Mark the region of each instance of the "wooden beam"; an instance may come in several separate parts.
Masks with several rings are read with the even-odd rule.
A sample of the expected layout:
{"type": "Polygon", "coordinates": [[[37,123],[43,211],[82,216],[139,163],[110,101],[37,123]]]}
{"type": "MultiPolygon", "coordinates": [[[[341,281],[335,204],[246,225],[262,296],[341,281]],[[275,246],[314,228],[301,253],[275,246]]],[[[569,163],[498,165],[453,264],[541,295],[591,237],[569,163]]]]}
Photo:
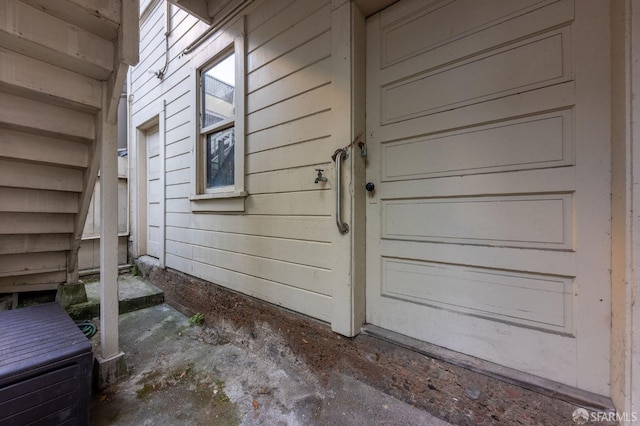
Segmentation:
{"type": "MultiPolygon", "coordinates": [[[[98,129],[97,136],[100,143],[101,170],[100,187],[101,205],[100,212],[101,220],[100,255],[100,305],[101,359],[107,360],[117,356],[120,352],[119,348],[118,317],[119,313],[118,298],[118,194],[117,131],[116,126],[107,122],[106,105],[98,116],[98,129]]],[[[105,82],[103,91],[107,92],[107,86],[105,82]]]]}
{"type": "Polygon", "coordinates": [[[45,133],[66,138],[70,137],[75,140],[91,140],[95,139],[94,115],[21,97],[0,92],[0,123],[8,127],[14,127],[32,129],[39,133],[45,133]]]}
{"type": "Polygon", "coordinates": [[[69,239],[68,234],[12,234],[10,235],[0,235],[0,254],[9,254],[30,253],[54,251],[61,251],[68,250],[69,246],[69,239]]]}
{"type": "Polygon", "coordinates": [[[138,18],[139,4],[139,0],[123,0],[122,5],[122,12],[121,23],[118,34],[117,47],[114,58],[113,71],[108,80],[107,90],[106,121],[110,124],[115,124],[117,117],[117,112],[123,85],[125,82],[127,73],[129,66],[137,64],[139,60],[139,22],[138,18]]]}
{"type": "Polygon", "coordinates": [[[0,187],[0,200],[3,200],[0,204],[0,211],[9,212],[59,213],[76,213],[78,206],[78,194],[73,192],[25,189],[21,188],[0,187]]]}
{"type": "Polygon", "coordinates": [[[0,159],[0,181],[2,185],[7,187],[52,190],[61,191],[82,192],[82,178],[83,174],[82,170],[63,167],[58,167],[46,165],[26,163],[27,162],[0,159]]]}
{"type": "Polygon", "coordinates": [[[137,64],[139,60],[139,0],[122,0],[122,12],[118,38],[118,50],[120,57],[120,62],[133,66],[137,64]]]}
{"type": "Polygon", "coordinates": [[[61,166],[68,166],[76,168],[86,168],[88,164],[89,147],[85,143],[69,141],[62,139],[37,135],[8,129],[0,128],[0,157],[4,157],[9,158],[44,164],[53,164],[61,166]]]}
{"type": "Polygon", "coordinates": [[[0,277],[17,276],[47,272],[66,271],[66,259],[65,252],[61,251],[59,252],[29,253],[25,253],[5,255],[0,255],[0,277]]]}
{"type": "MultiPolygon", "coordinates": [[[[90,160],[89,167],[84,171],[83,182],[83,189],[78,202],[78,212],[75,216],[73,227],[73,231],[70,237],[68,256],[67,283],[74,283],[78,281],[78,253],[81,243],[81,239],[98,175],[100,164],[100,139],[96,135],[96,139],[91,145],[89,158],[90,160]]],[[[101,116],[100,113],[96,118],[96,128],[100,127],[97,123],[101,116]]]]}
{"type": "Polygon", "coordinates": [[[34,291],[51,290],[56,289],[59,284],[64,282],[64,272],[50,272],[12,277],[0,277],[0,293],[8,293],[34,291]]]}
{"type": "Polygon", "coordinates": [[[58,233],[67,234],[71,233],[73,228],[73,214],[33,213],[24,213],[18,214],[14,213],[0,212],[0,235],[5,234],[54,234],[58,233]]]}
{"type": "Polygon", "coordinates": [[[115,41],[117,37],[120,15],[120,2],[116,0],[58,0],[54,1],[48,0],[24,0],[22,1],[64,21],[72,24],[82,29],[106,39],[115,41]]]}
{"type": "Polygon", "coordinates": [[[33,96],[38,96],[49,102],[59,101],[64,104],[78,103],[79,107],[86,106],[96,109],[100,108],[101,96],[99,81],[91,78],[6,49],[0,48],[0,85],[8,86],[24,92],[31,92],[33,96]]]}
{"type": "MultiPolygon", "coordinates": [[[[135,65],[139,58],[139,0],[122,0],[119,18],[120,24],[118,31],[117,44],[113,57],[113,71],[102,86],[102,102],[101,109],[96,118],[96,141],[93,146],[90,156],[90,165],[85,173],[84,188],[79,201],[79,212],[76,217],[70,243],[71,248],[68,253],[67,283],[77,282],[78,276],[78,251],[80,247],[82,234],[97,177],[102,149],[101,144],[103,130],[106,123],[110,126],[116,123],[118,105],[120,98],[122,87],[125,81],[129,65],[135,65]]],[[[114,147],[114,155],[117,150],[114,147]]]]}
{"type": "Polygon", "coordinates": [[[116,64],[116,71],[111,76],[108,81],[108,89],[107,93],[108,99],[108,104],[106,112],[106,119],[108,123],[115,124],[117,120],[118,105],[121,98],[121,92],[123,84],[125,83],[127,71],[129,66],[123,63],[116,64]]]}
{"type": "Polygon", "coordinates": [[[201,20],[210,25],[212,24],[212,19],[209,15],[208,10],[208,4],[207,0],[168,0],[172,3],[176,5],[201,20]]]}
{"type": "Polygon", "coordinates": [[[121,15],[121,10],[122,8],[120,0],[67,0],[67,2],[73,4],[91,11],[95,11],[97,15],[101,16],[105,19],[118,23],[121,15]]]}
{"type": "Polygon", "coordinates": [[[108,78],[112,71],[113,43],[91,33],[43,12],[17,0],[3,0],[0,4],[0,16],[4,18],[0,22],[0,46],[8,47],[16,51],[28,52],[28,56],[101,80],[108,78]]]}
{"type": "Polygon", "coordinates": [[[3,284],[4,278],[0,278],[0,293],[19,293],[26,292],[41,291],[56,290],[62,282],[58,283],[27,284],[19,284],[21,283],[13,284],[3,284]]]}
{"type": "MultiPolygon", "coordinates": [[[[351,45],[353,24],[353,12],[351,3],[338,0],[333,0],[331,16],[331,55],[332,61],[331,78],[332,100],[330,134],[333,141],[351,141],[353,137],[353,127],[352,112],[354,87],[352,79],[354,62],[354,58],[351,45]]],[[[363,301],[356,300],[357,294],[354,284],[352,262],[354,232],[343,235],[333,230],[332,250],[335,254],[332,264],[332,270],[337,278],[333,282],[331,305],[332,309],[331,318],[331,326],[333,331],[349,336],[354,336],[359,332],[360,326],[356,321],[356,304],[363,301]]],[[[345,161],[344,166],[342,187],[346,189],[352,186],[353,170],[350,166],[350,161],[345,161]]],[[[346,215],[346,220],[353,229],[354,224],[351,219],[353,197],[343,197],[343,211],[346,215]]],[[[352,156],[356,156],[352,151],[352,156]]]]}

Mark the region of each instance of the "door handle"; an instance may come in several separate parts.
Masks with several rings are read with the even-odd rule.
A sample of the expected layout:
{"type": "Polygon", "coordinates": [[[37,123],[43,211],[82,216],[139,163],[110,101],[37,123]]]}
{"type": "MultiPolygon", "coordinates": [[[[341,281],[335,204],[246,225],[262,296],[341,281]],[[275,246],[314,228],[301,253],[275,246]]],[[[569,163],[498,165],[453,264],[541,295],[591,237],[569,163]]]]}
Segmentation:
{"type": "Polygon", "coordinates": [[[341,170],[342,160],[348,157],[348,152],[344,149],[339,149],[333,154],[333,158],[336,163],[336,223],[339,231],[342,235],[349,233],[349,228],[348,224],[344,223],[341,216],[341,190],[342,184],[341,180],[342,176],[341,170]]]}

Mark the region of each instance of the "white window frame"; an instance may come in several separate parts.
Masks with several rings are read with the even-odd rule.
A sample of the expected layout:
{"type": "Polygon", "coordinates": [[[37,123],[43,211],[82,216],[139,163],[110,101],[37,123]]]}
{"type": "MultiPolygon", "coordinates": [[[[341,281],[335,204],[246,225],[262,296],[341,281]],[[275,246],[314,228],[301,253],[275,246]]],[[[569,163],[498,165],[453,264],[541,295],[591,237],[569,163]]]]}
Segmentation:
{"type": "Polygon", "coordinates": [[[228,27],[220,30],[210,42],[205,42],[201,48],[192,59],[192,78],[194,82],[192,101],[195,111],[194,128],[194,158],[192,180],[192,194],[190,198],[191,210],[195,212],[244,212],[244,202],[247,195],[245,188],[245,127],[246,111],[245,107],[246,89],[246,55],[244,25],[244,17],[240,17],[237,21],[228,27]],[[202,72],[207,70],[230,54],[235,53],[235,94],[234,99],[235,117],[202,129],[202,106],[201,101],[202,91],[201,78],[202,72]],[[230,127],[231,122],[234,128],[234,181],[233,185],[216,188],[206,188],[206,135],[221,129],[230,127]]]}

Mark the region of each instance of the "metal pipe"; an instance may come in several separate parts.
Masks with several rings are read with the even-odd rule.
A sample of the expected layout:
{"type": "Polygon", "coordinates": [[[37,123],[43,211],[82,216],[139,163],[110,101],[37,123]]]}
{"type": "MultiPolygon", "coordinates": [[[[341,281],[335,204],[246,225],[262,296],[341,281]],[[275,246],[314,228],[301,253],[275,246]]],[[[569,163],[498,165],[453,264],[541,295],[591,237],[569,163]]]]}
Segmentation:
{"type": "MultiPolygon", "coordinates": [[[[131,176],[131,169],[132,165],[130,159],[129,151],[131,146],[132,136],[132,105],[133,101],[132,88],[132,83],[133,77],[132,67],[128,68],[126,81],[127,93],[127,111],[126,115],[127,125],[126,131],[127,151],[127,204],[126,233],[128,238],[131,232],[130,228],[131,216],[131,190],[130,186],[131,176]]],[[[129,251],[129,246],[126,250],[129,251]]],[[[137,156],[133,157],[137,159],[137,156]]],[[[128,240],[126,245],[128,246],[128,240]]]]}
{"type": "Polygon", "coordinates": [[[345,149],[341,149],[336,152],[335,158],[336,166],[336,222],[338,229],[341,234],[347,234],[349,231],[349,226],[342,221],[341,214],[341,189],[342,185],[341,178],[341,165],[343,159],[347,158],[347,152],[345,149]]]}
{"type": "Polygon", "coordinates": [[[165,31],[164,35],[165,45],[165,61],[164,65],[161,69],[154,73],[155,76],[160,79],[163,79],[168,68],[169,62],[170,61],[169,57],[170,51],[169,38],[171,31],[171,3],[167,1],[166,3],[165,18],[165,31]]]}

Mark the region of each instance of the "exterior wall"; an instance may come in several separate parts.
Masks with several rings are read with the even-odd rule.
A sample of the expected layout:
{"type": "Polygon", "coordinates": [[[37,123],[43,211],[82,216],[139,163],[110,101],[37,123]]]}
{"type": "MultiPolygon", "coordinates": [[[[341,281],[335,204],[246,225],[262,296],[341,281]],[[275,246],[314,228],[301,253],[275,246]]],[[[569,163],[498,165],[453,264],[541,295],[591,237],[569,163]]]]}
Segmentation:
{"type": "MultiPolygon", "coordinates": [[[[78,255],[78,263],[79,271],[100,268],[100,233],[101,229],[100,210],[100,178],[98,178],[94,188],[94,193],[90,203],[82,236],[82,240],[78,255]]],[[[128,163],[126,157],[118,157],[118,265],[126,264],[128,260],[127,244],[128,234],[128,163]]]]}
{"type": "MultiPolygon", "coordinates": [[[[0,14],[15,15],[15,19],[5,18],[0,25],[0,125],[0,292],[17,292],[53,289],[68,280],[68,270],[72,268],[68,256],[81,214],[82,202],[85,196],[84,185],[88,178],[95,135],[95,111],[101,103],[101,83],[95,79],[45,61],[26,48],[19,53],[10,50],[17,42],[10,38],[19,31],[15,27],[24,24],[25,15],[33,20],[25,28],[43,28],[52,33],[60,29],[63,21],[50,21],[49,16],[19,2],[2,2],[0,14]]],[[[52,59],[61,51],[73,50],[66,43],[56,41],[52,45],[52,59]]],[[[37,35],[26,29],[15,38],[28,39],[37,35]]],[[[74,29],[71,25],[62,30],[74,29]]]]}
{"type": "MultiPolygon", "coordinates": [[[[638,246],[640,225],[638,215],[640,195],[637,177],[640,172],[640,158],[637,139],[640,107],[636,94],[640,88],[640,68],[637,63],[640,56],[640,10],[633,1],[611,1],[612,45],[612,242],[612,330],[611,353],[611,396],[618,412],[630,419],[640,411],[640,397],[637,390],[640,385],[640,378],[637,367],[640,340],[638,336],[640,313],[636,299],[640,284],[637,272],[640,261],[638,246]]],[[[632,424],[630,420],[620,424],[632,424]]]]}
{"type": "MultiPolygon", "coordinates": [[[[109,145],[116,139],[112,136],[121,86],[129,64],[137,61],[137,18],[129,11],[138,9],[138,0],[109,0],[102,2],[51,2],[39,0],[7,0],[0,3],[0,69],[0,232],[0,292],[16,292],[55,289],[60,284],[77,281],[78,248],[101,158],[98,147],[109,145]]],[[[104,169],[107,183],[101,194],[110,194],[115,186],[115,171],[107,165],[104,169]]],[[[115,247],[116,238],[115,231],[105,239],[115,247]]],[[[106,258],[115,252],[109,243],[106,258]]],[[[109,160],[115,164],[116,146],[109,160]]],[[[102,222],[111,225],[114,221],[103,218],[102,222]]],[[[114,258],[113,271],[118,273],[114,258]]]]}
{"type": "MultiPolygon", "coordinates": [[[[156,2],[141,23],[140,64],[131,71],[131,123],[134,132],[155,116],[164,115],[164,158],[166,237],[163,263],[168,267],[265,300],[325,321],[332,321],[332,295],[336,286],[336,267],[341,268],[340,278],[345,288],[350,286],[349,258],[350,254],[349,237],[337,246],[335,242],[340,236],[334,223],[334,168],[330,158],[335,149],[348,144],[348,137],[341,140],[332,134],[336,111],[340,111],[342,123],[349,129],[349,106],[345,111],[335,107],[345,92],[338,93],[332,82],[332,48],[332,3],[312,0],[255,1],[245,12],[247,59],[245,168],[247,196],[243,214],[192,213],[189,200],[195,174],[196,116],[192,58],[216,39],[216,34],[190,54],[180,56],[182,50],[209,27],[180,9],[172,6],[169,63],[162,81],[147,71],[162,69],[165,59],[164,24],[165,2],[156,2]],[[315,184],[316,168],[323,168],[330,181],[323,184],[315,184]]],[[[139,199],[140,185],[132,183],[131,200],[139,199]]],[[[135,238],[140,239],[142,229],[131,229],[135,238]]],[[[141,212],[144,206],[137,205],[131,210],[141,212]]],[[[351,89],[345,85],[347,101],[351,89]]],[[[140,151],[133,146],[130,155],[140,151]]],[[[349,50],[348,37],[344,43],[349,50]]]]}
{"type": "MultiPolygon", "coordinates": [[[[132,132],[158,119],[164,136],[166,248],[160,264],[330,322],[345,334],[353,334],[364,311],[361,294],[364,245],[362,228],[365,202],[353,186],[360,187],[364,174],[354,154],[346,164],[345,214],[352,226],[350,238],[340,238],[333,223],[334,167],[328,156],[337,148],[346,146],[362,128],[363,93],[357,94],[362,79],[336,81],[338,74],[363,75],[357,68],[364,61],[354,56],[361,49],[363,19],[356,8],[344,1],[317,3],[310,0],[257,0],[246,10],[247,86],[246,185],[249,194],[243,214],[192,213],[189,206],[194,170],[196,111],[191,100],[195,98],[191,58],[211,42],[207,41],[190,55],[180,56],[180,52],[209,27],[176,7],[172,7],[169,62],[165,77],[161,81],[147,71],[161,69],[164,64],[164,2],[154,2],[141,23],[141,64],[132,71],[131,87],[134,97],[131,106],[132,132]],[[322,167],[330,181],[323,187],[314,184],[315,168],[322,167]]],[[[637,292],[636,275],[634,200],[637,191],[633,179],[635,165],[631,98],[636,85],[629,85],[636,73],[625,57],[613,62],[613,191],[612,390],[611,395],[619,411],[632,412],[638,404],[635,391],[638,381],[631,368],[638,340],[634,333],[637,318],[633,295],[637,292]]],[[[631,38],[637,38],[637,18],[613,31],[613,55],[638,55],[628,51],[631,38]]],[[[613,2],[612,19],[631,19],[631,2],[613,2]]],[[[138,216],[139,185],[132,185],[131,217],[138,216]]],[[[138,223],[132,222],[132,239],[139,240],[138,223]]],[[[131,149],[133,180],[136,148],[131,149]]]]}

